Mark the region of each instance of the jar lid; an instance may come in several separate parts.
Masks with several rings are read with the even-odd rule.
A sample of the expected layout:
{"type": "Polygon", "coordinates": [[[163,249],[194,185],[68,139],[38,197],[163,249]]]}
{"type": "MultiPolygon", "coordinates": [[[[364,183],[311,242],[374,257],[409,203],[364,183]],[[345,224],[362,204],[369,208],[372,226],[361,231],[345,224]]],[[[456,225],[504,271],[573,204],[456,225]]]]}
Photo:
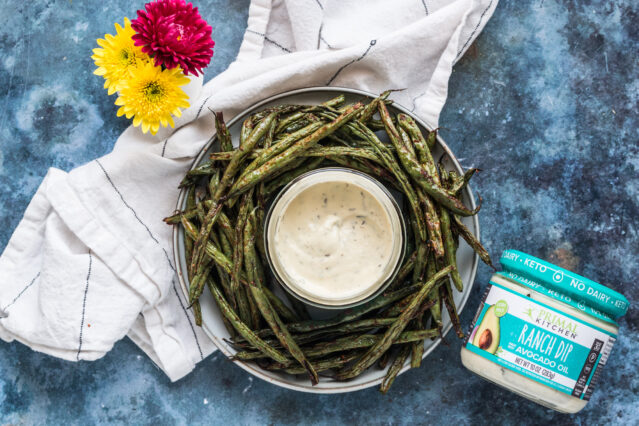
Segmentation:
{"type": "Polygon", "coordinates": [[[613,318],[618,318],[627,312],[629,303],[625,296],[607,287],[567,270],[535,257],[516,250],[505,250],[499,260],[505,270],[518,273],[552,289],[571,296],[579,302],[608,314],[613,318]]]}

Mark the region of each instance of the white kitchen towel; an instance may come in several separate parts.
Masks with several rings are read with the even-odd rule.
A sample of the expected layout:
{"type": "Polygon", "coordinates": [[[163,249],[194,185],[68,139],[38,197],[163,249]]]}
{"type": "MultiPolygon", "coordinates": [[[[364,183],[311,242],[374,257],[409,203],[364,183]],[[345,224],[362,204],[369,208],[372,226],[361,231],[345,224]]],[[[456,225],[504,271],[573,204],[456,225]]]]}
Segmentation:
{"type": "Polygon", "coordinates": [[[485,26],[498,0],[253,0],[250,6],[248,25],[237,60],[225,71],[203,86],[196,79],[191,95],[191,104],[173,129],[164,129],[153,137],[131,126],[120,136],[111,153],[67,173],[57,169],[50,169],[0,259],[0,337],[7,341],[18,340],[33,349],[68,360],[94,360],[104,355],[118,340],[127,335],[173,380],[180,379],[215,348],[195,323],[176,279],[171,246],[171,228],[161,221],[174,210],[178,184],[195,156],[215,130],[209,108],[222,111],[228,119],[258,100],[289,89],[324,85],[352,87],[378,93],[386,89],[406,89],[391,96],[435,127],[446,98],[448,82],[453,66],[485,26]]]}

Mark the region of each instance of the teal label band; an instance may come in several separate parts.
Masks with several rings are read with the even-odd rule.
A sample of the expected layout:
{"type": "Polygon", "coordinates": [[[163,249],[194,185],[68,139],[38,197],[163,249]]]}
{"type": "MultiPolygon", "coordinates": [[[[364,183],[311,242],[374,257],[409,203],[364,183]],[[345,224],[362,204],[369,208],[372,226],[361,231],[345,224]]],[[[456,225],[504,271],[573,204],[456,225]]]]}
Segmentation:
{"type": "Polygon", "coordinates": [[[502,255],[500,262],[506,272],[512,272],[539,283],[544,286],[568,296],[580,305],[591,307],[595,310],[605,314],[614,319],[624,315],[628,310],[629,302],[623,295],[605,286],[543,260],[515,250],[505,250],[502,255]]]}
{"type": "Polygon", "coordinates": [[[617,326],[619,326],[610,315],[593,308],[573,299],[568,295],[552,290],[540,284],[535,281],[510,271],[504,271],[502,272],[497,272],[497,275],[503,276],[549,297],[567,304],[587,314],[617,326]]]}
{"type": "Polygon", "coordinates": [[[598,378],[600,369],[606,362],[616,339],[615,335],[511,290],[491,282],[478,311],[465,344],[466,349],[503,367],[564,393],[583,399],[589,399],[598,378]]]}

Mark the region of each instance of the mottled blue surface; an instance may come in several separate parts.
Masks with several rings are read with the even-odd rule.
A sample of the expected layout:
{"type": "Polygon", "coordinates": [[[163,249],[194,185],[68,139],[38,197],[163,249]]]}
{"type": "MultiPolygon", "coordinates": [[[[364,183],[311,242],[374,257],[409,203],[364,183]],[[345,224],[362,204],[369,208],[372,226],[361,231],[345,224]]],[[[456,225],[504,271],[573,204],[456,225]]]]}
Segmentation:
{"type": "MultiPolygon", "coordinates": [[[[441,117],[444,137],[466,166],[475,165],[485,171],[473,184],[485,200],[480,218],[485,244],[496,257],[504,248],[515,248],[546,258],[618,289],[634,303],[639,299],[639,243],[637,219],[639,215],[639,6],[635,0],[556,3],[548,0],[502,1],[481,37],[456,67],[450,84],[450,98],[441,117]]],[[[535,405],[467,373],[459,361],[460,342],[451,337],[432,354],[421,369],[401,375],[389,396],[381,396],[375,388],[341,396],[315,396],[284,390],[255,379],[216,354],[203,361],[190,376],[173,385],[129,340],[123,340],[104,358],[95,362],[70,363],[31,351],[18,343],[0,343],[0,424],[185,423],[468,423],[639,424],[639,314],[633,309],[621,322],[621,335],[589,407],[576,416],[561,415],[535,405]]],[[[100,79],[92,75],[90,53],[96,38],[113,29],[112,22],[134,14],[138,2],[28,1],[29,8],[4,0],[0,2],[0,199],[0,248],[4,247],[48,167],[53,166],[68,170],[107,152],[128,123],[115,117],[113,99],[106,96],[100,79]]],[[[198,1],[205,18],[214,26],[215,60],[206,73],[207,80],[224,69],[237,53],[246,23],[248,0],[198,1]]],[[[462,321],[467,327],[491,272],[482,266],[462,321]]]]}

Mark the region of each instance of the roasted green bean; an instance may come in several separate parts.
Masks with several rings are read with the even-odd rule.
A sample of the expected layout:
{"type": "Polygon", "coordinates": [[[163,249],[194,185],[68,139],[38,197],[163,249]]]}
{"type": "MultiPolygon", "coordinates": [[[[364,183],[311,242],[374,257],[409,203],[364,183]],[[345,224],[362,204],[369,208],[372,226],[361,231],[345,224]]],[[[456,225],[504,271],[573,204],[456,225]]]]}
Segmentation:
{"type": "Polygon", "coordinates": [[[448,266],[437,273],[421,287],[419,291],[413,298],[407,307],[392,326],[387,329],[382,338],[351,366],[345,368],[338,373],[336,377],[341,380],[345,380],[357,376],[376,361],[393,343],[406,326],[410,320],[418,310],[424,299],[441,278],[444,277],[456,268],[448,266]]]}

